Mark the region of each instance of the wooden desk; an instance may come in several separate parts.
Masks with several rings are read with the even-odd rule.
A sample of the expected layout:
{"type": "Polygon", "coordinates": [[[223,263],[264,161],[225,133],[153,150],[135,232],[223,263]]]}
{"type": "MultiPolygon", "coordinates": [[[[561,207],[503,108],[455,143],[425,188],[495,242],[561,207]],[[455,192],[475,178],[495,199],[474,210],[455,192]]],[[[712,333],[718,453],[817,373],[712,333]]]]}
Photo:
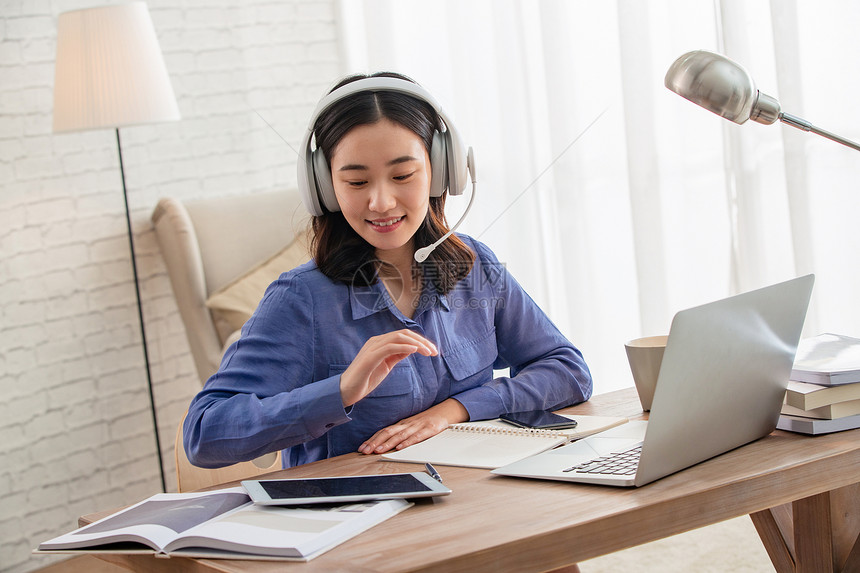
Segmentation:
{"type": "MultiPolygon", "coordinates": [[[[293,570],[301,573],[350,571],[519,572],[548,570],[750,513],[778,571],[860,571],[860,429],[824,436],[810,437],[778,431],[763,439],[638,489],[626,489],[494,476],[484,470],[440,466],[445,483],[454,491],[450,496],[422,502],[310,562],[298,563],[182,559],[156,559],[149,556],[103,556],[108,560],[137,571],[258,572],[293,570]]],[[[417,465],[383,461],[377,456],[350,454],[270,474],[293,477],[414,471],[417,465]]],[[[634,389],[600,395],[570,410],[575,413],[643,417],[634,389]]],[[[102,513],[81,518],[82,525],[106,515],[102,513]]]]}

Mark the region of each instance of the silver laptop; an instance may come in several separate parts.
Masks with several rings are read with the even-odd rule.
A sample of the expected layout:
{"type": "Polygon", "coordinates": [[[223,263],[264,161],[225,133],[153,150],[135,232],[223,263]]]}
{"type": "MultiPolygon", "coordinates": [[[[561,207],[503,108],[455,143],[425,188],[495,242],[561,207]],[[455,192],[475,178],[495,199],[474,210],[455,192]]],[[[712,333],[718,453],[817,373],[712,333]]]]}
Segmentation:
{"type": "Polygon", "coordinates": [[[673,320],[660,371],[648,422],[633,421],[584,439],[493,470],[493,474],[620,486],[641,486],[769,434],[776,426],[811,294],[814,276],[806,276],[679,312],[673,320]]]}

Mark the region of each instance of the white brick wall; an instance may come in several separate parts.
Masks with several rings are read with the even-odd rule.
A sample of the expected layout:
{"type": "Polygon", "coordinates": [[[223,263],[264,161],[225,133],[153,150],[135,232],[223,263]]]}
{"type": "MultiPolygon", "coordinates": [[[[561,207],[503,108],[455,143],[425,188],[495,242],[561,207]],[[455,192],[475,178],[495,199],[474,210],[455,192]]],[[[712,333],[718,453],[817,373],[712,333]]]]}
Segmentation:
{"type": "MultiPolygon", "coordinates": [[[[52,133],[53,79],[57,14],[116,0],[0,0],[0,572],[24,572],[49,564],[53,559],[29,555],[39,541],[75,527],[78,515],[131,503],[157,492],[160,487],[126,233],[115,137],[111,130],[56,135],[52,133]]],[[[159,198],[167,195],[184,199],[282,189],[295,185],[295,155],[254,112],[259,111],[295,148],[315,101],[341,72],[334,0],[153,0],[148,3],[183,118],[179,122],[121,129],[121,133],[164,460],[170,489],[174,488],[172,453],[176,425],[199,384],[148,216],[159,198]]]]}

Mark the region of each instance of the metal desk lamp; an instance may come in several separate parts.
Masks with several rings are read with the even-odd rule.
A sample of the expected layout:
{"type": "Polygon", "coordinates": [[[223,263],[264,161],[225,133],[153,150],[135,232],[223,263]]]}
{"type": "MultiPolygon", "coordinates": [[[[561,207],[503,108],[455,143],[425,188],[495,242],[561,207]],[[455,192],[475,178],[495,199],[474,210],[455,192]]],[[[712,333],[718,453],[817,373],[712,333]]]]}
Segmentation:
{"type": "Polygon", "coordinates": [[[752,77],[743,67],[723,55],[702,50],[685,53],[671,65],[665,77],[665,86],[672,91],[714,113],[741,125],[749,119],[769,126],[778,120],[799,129],[817,134],[836,142],[860,151],[860,145],[814,126],[805,120],[781,111],[778,100],[758,90],[752,77]]]}

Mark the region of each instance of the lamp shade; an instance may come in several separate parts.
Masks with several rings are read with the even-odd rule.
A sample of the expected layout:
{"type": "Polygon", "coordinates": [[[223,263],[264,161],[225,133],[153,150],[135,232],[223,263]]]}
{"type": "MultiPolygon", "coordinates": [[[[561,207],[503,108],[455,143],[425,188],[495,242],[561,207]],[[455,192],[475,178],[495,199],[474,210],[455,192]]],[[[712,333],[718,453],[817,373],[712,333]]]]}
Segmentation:
{"type": "Polygon", "coordinates": [[[758,90],[751,76],[742,66],[723,55],[703,50],[697,50],[682,55],[670,67],[663,82],[667,88],[694,103],[714,113],[738,124],[742,124],[749,120],[767,125],[780,121],[795,128],[814,133],[833,141],[860,151],[860,144],[817,127],[805,120],[782,111],[778,100],[758,90]]]}
{"type": "Polygon", "coordinates": [[[55,74],[53,132],[108,128],[181,119],[178,107],[146,4],[142,1],[125,4],[65,12],[59,15],[55,74]]]}
{"type": "Polygon", "coordinates": [[[665,86],[672,91],[710,111],[738,124],[744,124],[748,119],[765,124],[772,124],[779,118],[780,108],[777,100],[758,90],[752,77],[742,66],[723,55],[703,50],[697,50],[682,55],[671,65],[665,77],[665,86]]]}

